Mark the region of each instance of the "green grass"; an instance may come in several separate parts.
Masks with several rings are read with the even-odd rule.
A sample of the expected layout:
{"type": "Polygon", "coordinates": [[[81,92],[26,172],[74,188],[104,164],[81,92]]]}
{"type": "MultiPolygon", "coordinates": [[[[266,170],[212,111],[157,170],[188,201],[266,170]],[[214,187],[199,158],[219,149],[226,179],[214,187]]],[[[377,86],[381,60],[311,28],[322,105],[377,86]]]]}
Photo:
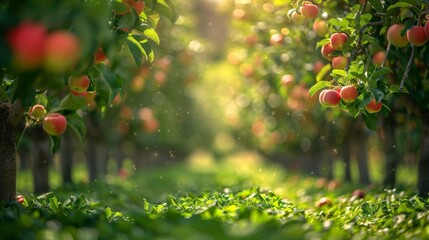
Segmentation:
{"type": "MultiPolygon", "coordinates": [[[[429,203],[424,199],[415,197],[413,189],[408,182],[402,182],[398,190],[384,190],[376,184],[370,187],[364,199],[357,199],[350,194],[357,185],[343,183],[339,188],[329,189],[314,177],[287,171],[279,166],[267,163],[251,153],[241,153],[222,160],[216,160],[203,153],[196,153],[185,163],[172,164],[162,168],[153,168],[142,171],[134,171],[131,161],[126,162],[126,169],[131,173],[128,179],[123,179],[111,174],[101,181],[89,184],[76,184],[69,186],[59,187],[59,175],[53,170],[51,184],[54,188],[53,192],[40,196],[34,196],[24,192],[32,189],[23,182],[29,180],[28,173],[20,174],[18,187],[29,187],[23,192],[26,200],[22,206],[18,204],[6,205],[0,209],[0,239],[353,239],[424,239],[429,237],[429,203]],[[315,205],[323,197],[329,197],[333,202],[320,208],[315,205]]],[[[75,171],[75,179],[80,182],[85,181],[84,167],[80,164],[75,171]]],[[[114,173],[113,166],[109,172],[114,173]]]]}

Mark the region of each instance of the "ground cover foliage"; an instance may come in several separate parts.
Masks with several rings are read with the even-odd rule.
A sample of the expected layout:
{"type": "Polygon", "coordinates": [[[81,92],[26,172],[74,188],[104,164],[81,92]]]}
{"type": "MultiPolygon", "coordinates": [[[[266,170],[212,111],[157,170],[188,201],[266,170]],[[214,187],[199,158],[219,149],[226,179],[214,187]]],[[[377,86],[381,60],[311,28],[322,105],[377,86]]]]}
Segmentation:
{"type": "MultiPolygon", "coordinates": [[[[286,171],[280,166],[269,164],[253,155],[240,154],[233,157],[216,161],[202,156],[197,156],[184,163],[167,165],[166,167],[133,172],[126,178],[110,175],[104,180],[89,184],[76,184],[57,188],[52,192],[39,196],[23,193],[25,199],[24,203],[4,204],[0,209],[0,239],[390,239],[427,239],[429,235],[429,202],[425,199],[415,196],[415,192],[383,189],[376,184],[365,188],[367,194],[361,199],[352,195],[356,185],[343,183],[338,187],[329,187],[329,183],[313,176],[286,171]],[[316,204],[324,197],[332,200],[320,207],[316,204]]],[[[407,186],[403,189],[413,189],[407,186]]]]}

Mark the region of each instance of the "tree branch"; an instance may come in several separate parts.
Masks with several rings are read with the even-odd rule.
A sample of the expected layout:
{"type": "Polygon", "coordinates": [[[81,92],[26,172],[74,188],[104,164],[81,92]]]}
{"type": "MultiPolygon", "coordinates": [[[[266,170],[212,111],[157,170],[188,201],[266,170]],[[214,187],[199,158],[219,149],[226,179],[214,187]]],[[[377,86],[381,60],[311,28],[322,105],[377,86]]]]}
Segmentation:
{"type": "Polygon", "coordinates": [[[410,70],[413,63],[414,57],[414,52],[415,48],[413,44],[411,44],[412,50],[411,49],[411,54],[407,65],[403,76],[401,80],[399,91],[402,92],[403,90],[405,81],[407,80],[409,76],[408,75],[410,70]]]}

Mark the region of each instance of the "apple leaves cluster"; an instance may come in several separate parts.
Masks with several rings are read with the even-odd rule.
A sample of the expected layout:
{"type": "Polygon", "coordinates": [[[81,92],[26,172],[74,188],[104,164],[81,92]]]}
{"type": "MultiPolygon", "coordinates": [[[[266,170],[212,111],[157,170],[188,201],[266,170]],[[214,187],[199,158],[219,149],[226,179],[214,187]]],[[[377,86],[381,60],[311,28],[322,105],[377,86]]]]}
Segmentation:
{"type": "MultiPolygon", "coordinates": [[[[98,106],[103,112],[117,94],[122,94],[123,84],[131,77],[130,70],[139,69],[145,61],[152,62],[154,58],[152,44],[159,44],[159,37],[155,29],[160,17],[166,17],[173,23],[178,16],[172,3],[168,0],[142,0],[138,1],[120,0],[103,1],[97,0],[84,1],[70,0],[26,0],[22,1],[3,1],[0,5],[0,47],[1,51],[0,62],[2,77],[0,88],[0,98],[2,102],[18,106],[25,112],[27,126],[41,122],[28,116],[27,109],[36,104],[40,104],[45,107],[48,113],[59,113],[67,117],[67,126],[73,130],[82,142],[87,129],[82,118],[82,110],[98,106]],[[89,76],[90,84],[81,92],[74,92],[68,84],[68,79],[74,76],[89,76]],[[51,65],[47,67],[46,52],[49,47],[56,49],[60,52],[69,50],[67,57],[54,56],[56,61],[51,61],[51,65]],[[48,39],[58,31],[67,36],[48,47],[48,39]],[[58,68],[65,62],[73,58],[75,54],[76,61],[66,68],[58,68]],[[31,40],[35,41],[36,37],[40,37],[39,46],[28,44],[31,40]],[[74,44],[70,44],[70,38],[78,39],[74,44]],[[25,60],[35,58],[33,62],[25,60]]],[[[53,152],[58,149],[60,137],[51,135],[53,152]]]]}

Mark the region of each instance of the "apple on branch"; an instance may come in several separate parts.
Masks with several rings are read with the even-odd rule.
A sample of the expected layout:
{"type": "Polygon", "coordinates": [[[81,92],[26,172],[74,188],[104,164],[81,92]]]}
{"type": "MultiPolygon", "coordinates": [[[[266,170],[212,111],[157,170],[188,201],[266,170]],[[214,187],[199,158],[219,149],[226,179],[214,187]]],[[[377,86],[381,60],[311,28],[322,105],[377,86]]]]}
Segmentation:
{"type": "Polygon", "coordinates": [[[50,113],[46,115],[45,116],[43,120],[43,128],[46,133],[52,136],[58,136],[62,135],[66,131],[67,125],[67,121],[65,117],[62,114],[58,113],[50,113]]]}

